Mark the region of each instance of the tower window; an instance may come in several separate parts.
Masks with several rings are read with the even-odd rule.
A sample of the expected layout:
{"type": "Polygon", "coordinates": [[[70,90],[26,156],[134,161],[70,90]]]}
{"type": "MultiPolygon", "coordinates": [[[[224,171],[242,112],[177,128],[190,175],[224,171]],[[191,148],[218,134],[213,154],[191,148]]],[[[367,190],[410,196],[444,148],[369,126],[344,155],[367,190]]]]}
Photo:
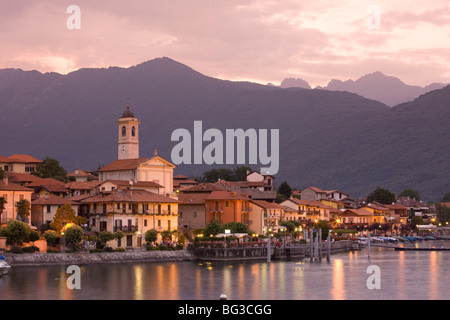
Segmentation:
{"type": "Polygon", "coordinates": [[[132,130],[132,135],[134,138],[135,134],[135,128],[133,125],[132,130]]]}
{"type": "Polygon", "coordinates": [[[126,128],[124,125],[122,128],[122,136],[126,136],[126,128]]]}

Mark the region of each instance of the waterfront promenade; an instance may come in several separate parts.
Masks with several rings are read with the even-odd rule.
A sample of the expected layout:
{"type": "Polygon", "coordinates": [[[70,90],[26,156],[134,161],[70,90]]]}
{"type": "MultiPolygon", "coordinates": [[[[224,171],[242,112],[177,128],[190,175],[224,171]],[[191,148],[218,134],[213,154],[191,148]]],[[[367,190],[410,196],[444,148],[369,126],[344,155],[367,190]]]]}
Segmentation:
{"type": "MultiPolygon", "coordinates": [[[[188,250],[164,251],[157,250],[151,251],[137,251],[86,253],[44,253],[16,254],[8,253],[4,254],[6,261],[12,266],[36,266],[74,264],[78,265],[95,264],[125,263],[154,262],[193,261],[197,260],[220,261],[234,261],[267,260],[267,246],[261,246],[259,247],[245,247],[213,248],[201,247],[188,250]]],[[[271,259],[276,260],[292,260],[305,258],[310,256],[310,245],[299,245],[297,246],[279,247],[271,246],[271,259]]],[[[353,241],[340,241],[331,243],[331,254],[349,251],[355,247],[353,241]]],[[[326,244],[322,243],[322,255],[326,255],[326,244]]]]}

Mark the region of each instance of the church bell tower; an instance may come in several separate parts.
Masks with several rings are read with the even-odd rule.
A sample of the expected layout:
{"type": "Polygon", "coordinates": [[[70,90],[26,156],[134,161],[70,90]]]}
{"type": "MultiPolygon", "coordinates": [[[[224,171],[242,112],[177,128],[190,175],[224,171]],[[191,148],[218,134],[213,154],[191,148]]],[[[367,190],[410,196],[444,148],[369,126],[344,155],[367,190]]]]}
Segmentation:
{"type": "Polygon", "coordinates": [[[130,109],[129,102],[127,108],[124,112],[121,118],[116,122],[118,125],[118,160],[135,159],[139,158],[139,125],[140,123],[133,113],[130,109]]]}

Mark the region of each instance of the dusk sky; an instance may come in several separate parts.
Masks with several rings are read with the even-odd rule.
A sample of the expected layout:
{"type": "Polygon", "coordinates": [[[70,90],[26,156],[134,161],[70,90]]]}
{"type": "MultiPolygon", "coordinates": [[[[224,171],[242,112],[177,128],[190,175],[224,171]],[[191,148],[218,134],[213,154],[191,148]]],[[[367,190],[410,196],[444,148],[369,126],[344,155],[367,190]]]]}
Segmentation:
{"type": "Polygon", "coordinates": [[[450,2],[446,0],[423,1],[413,0],[387,1],[383,0],[311,1],[230,0],[108,1],[79,0],[67,1],[38,1],[32,0],[10,1],[0,0],[0,68],[20,68],[26,70],[66,73],[85,67],[131,66],[159,57],[166,56],[189,66],[205,75],[231,80],[245,80],[279,85],[284,78],[292,77],[306,79],[312,86],[325,85],[332,79],[356,79],[366,74],[378,71],[401,79],[408,84],[421,86],[436,82],[450,83],[450,2]],[[80,7],[80,29],[70,30],[66,22],[72,15],[66,11],[71,4],[80,7]],[[379,11],[379,26],[376,22],[377,7],[379,11]]]}

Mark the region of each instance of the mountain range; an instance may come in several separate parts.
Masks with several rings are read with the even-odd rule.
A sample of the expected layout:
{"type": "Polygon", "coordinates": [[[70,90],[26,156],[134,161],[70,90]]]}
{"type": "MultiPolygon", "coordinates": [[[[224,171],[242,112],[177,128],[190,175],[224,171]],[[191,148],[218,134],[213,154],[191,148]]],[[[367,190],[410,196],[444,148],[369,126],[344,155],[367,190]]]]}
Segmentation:
{"type": "MultiPolygon", "coordinates": [[[[433,83],[424,87],[409,85],[395,77],[385,75],[379,71],[363,76],[355,81],[349,80],[344,81],[333,79],[324,87],[317,86],[315,89],[321,89],[335,91],[345,91],[355,93],[369,99],[377,100],[389,106],[394,106],[398,104],[411,101],[428,92],[445,87],[448,84],[440,83],[433,83]]],[[[280,87],[285,88],[289,88],[296,87],[310,89],[312,88],[307,81],[302,79],[286,78],[281,82],[280,87]]]]}
{"type": "MultiPolygon", "coordinates": [[[[47,156],[58,159],[68,172],[76,168],[94,170],[117,159],[117,119],[121,116],[128,102],[140,122],[140,156],[152,156],[155,148],[164,159],[171,160],[171,151],[177,142],[171,142],[171,134],[175,129],[184,128],[193,133],[193,121],[202,120],[204,129],[217,128],[223,132],[229,128],[280,129],[280,169],[276,177],[277,185],[286,180],[292,187],[301,188],[313,185],[328,190],[339,189],[356,198],[367,194],[379,186],[398,193],[407,187],[417,189],[424,200],[436,201],[450,190],[450,130],[448,124],[450,120],[450,86],[429,92],[412,101],[393,106],[349,92],[318,89],[284,88],[245,82],[233,82],[209,77],[169,58],[157,58],[129,68],[116,67],[78,70],[66,75],[9,69],[0,70],[0,155],[28,154],[41,159],[47,156]]],[[[175,174],[198,175],[214,167],[205,165],[182,165],[175,168],[175,174]]]]}

